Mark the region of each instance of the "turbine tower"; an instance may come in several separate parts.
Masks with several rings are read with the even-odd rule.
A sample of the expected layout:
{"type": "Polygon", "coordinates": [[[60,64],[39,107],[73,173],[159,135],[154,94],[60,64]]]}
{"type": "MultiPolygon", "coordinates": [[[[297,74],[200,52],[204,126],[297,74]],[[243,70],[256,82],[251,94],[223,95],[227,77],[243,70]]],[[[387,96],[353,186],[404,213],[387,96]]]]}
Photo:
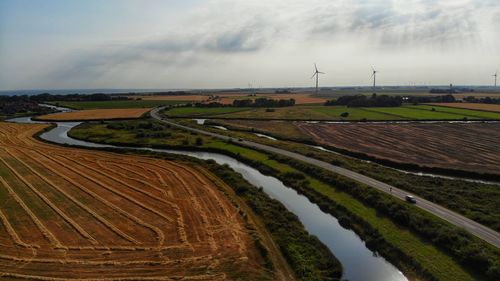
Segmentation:
{"type": "Polygon", "coordinates": [[[494,78],[494,86],[496,89],[497,83],[497,70],[494,75],[492,75],[494,78]]]}
{"type": "Polygon", "coordinates": [[[372,76],[370,77],[373,77],[373,90],[375,93],[376,81],[376,75],[377,71],[373,68],[375,67],[372,67],[372,76]]]}
{"type": "Polygon", "coordinates": [[[314,64],[315,70],[315,71],[313,75],[311,76],[311,80],[315,75],[316,77],[316,94],[318,94],[318,80],[319,74],[326,74],[323,72],[318,71],[318,69],[315,62],[315,64],[314,64]]]}

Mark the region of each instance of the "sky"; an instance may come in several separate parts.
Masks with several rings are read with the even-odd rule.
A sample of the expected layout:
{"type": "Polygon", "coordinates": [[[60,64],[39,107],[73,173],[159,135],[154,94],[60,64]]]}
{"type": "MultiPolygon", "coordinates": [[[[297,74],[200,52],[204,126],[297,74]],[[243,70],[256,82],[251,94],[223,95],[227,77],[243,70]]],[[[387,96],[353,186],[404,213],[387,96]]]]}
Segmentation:
{"type": "Polygon", "coordinates": [[[324,74],[320,76],[320,86],[338,86],[371,85],[371,67],[377,69],[377,85],[492,85],[494,72],[500,69],[500,1],[496,0],[271,0],[181,0],[0,0],[0,90],[31,89],[136,88],[162,89],[233,88],[262,87],[306,87],[314,85],[313,72],[315,62],[324,74]]]}

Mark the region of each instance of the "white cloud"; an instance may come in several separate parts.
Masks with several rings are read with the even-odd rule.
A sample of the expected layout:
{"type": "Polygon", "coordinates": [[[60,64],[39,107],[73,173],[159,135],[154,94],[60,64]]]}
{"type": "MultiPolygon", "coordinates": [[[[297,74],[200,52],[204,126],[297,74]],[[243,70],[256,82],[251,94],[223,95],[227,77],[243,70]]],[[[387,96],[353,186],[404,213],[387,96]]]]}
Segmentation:
{"type": "Polygon", "coordinates": [[[34,75],[41,85],[56,87],[231,87],[246,85],[247,81],[258,80],[265,86],[308,85],[308,70],[314,61],[332,70],[323,80],[330,84],[364,84],[366,79],[356,79],[373,63],[386,69],[385,82],[381,72],[381,82],[393,84],[404,84],[410,79],[435,83],[447,83],[451,79],[457,79],[456,83],[484,83],[485,79],[460,74],[446,75],[442,73],[452,67],[460,67],[461,63],[470,67],[488,69],[497,67],[500,62],[500,30],[494,26],[500,22],[500,3],[496,1],[466,0],[393,0],[364,1],[330,0],[301,1],[297,0],[254,1],[234,0],[216,0],[202,3],[174,24],[166,26],[163,34],[150,34],[145,30],[143,36],[132,38],[115,38],[77,50],[66,50],[65,55],[49,66],[46,75],[34,75]],[[393,73],[388,69],[412,69],[406,64],[414,64],[413,71],[417,76],[406,77],[397,72],[393,73]]]}

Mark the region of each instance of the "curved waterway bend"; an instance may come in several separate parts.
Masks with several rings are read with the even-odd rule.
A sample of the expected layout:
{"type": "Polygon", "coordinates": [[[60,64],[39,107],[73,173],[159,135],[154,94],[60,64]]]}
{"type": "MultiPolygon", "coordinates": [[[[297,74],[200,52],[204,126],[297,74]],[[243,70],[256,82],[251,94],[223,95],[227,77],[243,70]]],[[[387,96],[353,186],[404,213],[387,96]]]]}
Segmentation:
{"type": "MultiPolygon", "coordinates": [[[[297,215],[307,230],[312,234],[318,237],[334,254],[342,264],[344,271],[343,278],[352,281],[402,281],[407,279],[399,270],[380,256],[368,249],[365,244],[353,231],[343,228],[335,217],[320,210],[320,208],[306,197],[299,194],[293,189],[286,186],[276,178],[264,175],[255,169],[230,157],[221,154],[205,152],[180,151],[163,149],[137,148],[138,149],[186,155],[206,160],[213,159],[219,164],[226,164],[239,173],[248,181],[257,186],[261,186],[268,195],[284,204],[288,210],[297,215]]],[[[69,137],[67,133],[70,129],[79,124],[79,122],[58,122],[56,128],[44,133],[40,137],[51,142],[90,147],[120,147],[118,146],[106,145],[77,140],[69,137]]],[[[29,118],[18,118],[8,121],[27,123],[32,122],[29,118]]],[[[131,147],[122,147],[129,149],[131,147]]]]}

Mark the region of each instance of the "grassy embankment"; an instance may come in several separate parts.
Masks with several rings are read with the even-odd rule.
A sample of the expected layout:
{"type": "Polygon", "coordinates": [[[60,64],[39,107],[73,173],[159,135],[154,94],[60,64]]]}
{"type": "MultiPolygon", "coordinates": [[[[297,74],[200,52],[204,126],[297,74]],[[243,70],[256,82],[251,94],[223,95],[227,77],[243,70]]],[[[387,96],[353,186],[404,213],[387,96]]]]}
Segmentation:
{"type": "Polygon", "coordinates": [[[297,106],[280,108],[276,108],[270,112],[263,108],[235,108],[231,107],[215,108],[198,108],[194,107],[174,108],[164,111],[164,113],[167,117],[180,118],[202,118],[207,117],[215,119],[253,119],[258,120],[262,119],[281,120],[308,120],[353,121],[376,121],[399,120],[481,120],[485,119],[500,120],[500,113],[488,112],[484,112],[475,110],[453,109],[445,107],[420,105],[416,106],[389,107],[379,108],[350,108],[343,106],[297,106]],[[348,113],[348,117],[341,117],[341,113],[348,113]]]}
{"type": "Polygon", "coordinates": [[[203,150],[212,150],[226,153],[249,163],[264,172],[272,174],[285,181],[293,177],[299,180],[288,183],[293,187],[304,192],[324,209],[340,218],[343,225],[348,225],[367,241],[368,245],[383,255],[408,274],[416,274],[427,279],[448,280],[465,280],[486,279],[486,269],[489,276],[496,276],[498,268],[492,265],[500,259],[498,250],[491,247],[439,219],[380,192],[353,182],[348,182],[353,188],[354,192],[342,184],[345,179],[332,174],[333,179],[338,179],[339,187],[332,182],[326,183],[319,173],[315,177],[303,173],[297,168],[271,158],[267,154],[214,139],[169,128],[156,131],[130,125],[137,121],[131,122],[111,122],[103,124],[84,125],[72,130],[72,136],[97,142],[116,143],[128,145],[140,145],[203,150]],[[401,222],[398,216],[415,218],[419,224],[437,226],[436,230],[428,230],[424,233],[401,222]],[[374,205],[358,195],[360,190],[376,199],[374,205]],[[376,203],[393,206],[393,211],[379,212],[376,203]],[[477,258],[484,258],[485,262],[473,271],[471,261],[476,262],[477,258]],[[438,238],[451,240],[445,243],[438,238]],[[463,265],[470,264],[471,268],[463,265]],[[468,255],[464,257],[460,253],[468,255]]]}
{"type": "MultiPolygon", "coordinates": [[[[264,126],[261,122],[258,130],[243,125],[237,121],[211,120],[207,124],[215,124],[224,126],[232,130],[223,132],[204,125],[203,129],[246,139],[272,146],[286,149],[352,170],[416,194],[461,214],[500,232],[500,192],[496,185],[433,177],[427,177],[406,173],[374,163],[370,163],[351,157],[319,150],[309,145],[315,143],[312,139],[305,135],[289,122],[267,122],[264,126]],[[275,137],[277,141],[259,137],[252,133],[259,132],[275,137]]],[[[191,120],[179,120],[180,123],[191,126],[196,126],[191,120]]]]}
{"type": "MultiPolygon", "coordinates": [[[[324,244],[323,244],[314,236],[309,235],[295,215],[291,213],[279,202],[270,198],[259,189],[253,186],[228,167],[220,166],[209,160],[205,165],[208,169],[226,182],[236,193],[260,218],[277,244],[299,280],[340,280],[342,269],[341,265],[324,244]]],[[[209,140],[208,138],[200,137],[180,131],[165,132],[165,126],[156,123],[140,121],[129,121],[127,122],[109,122],[105,124],[81,125],[69,133],[73,137],[99,142],[129,145],[142,145],[172,147],[178,147],[189,149],[195,147],[198,138],[207,144],[206,148],[221,149],[224,143],[209,140]],[[168,142],[163,141],[165,137],[170,138],[168,142]]],[[[268,256],[267,249],[261,248],[261,255],[268,256]]]]}
{"type": "Polygon", "coordinates": [[[48,104],[80,110],[87,109],[112,109],[135,108],[151,108],[161,106],[180,104],[184,104],[188,102],[180,100],[177,101],[175,100],[117,100],[115,101],[62,101],[46,102],[48,104]]]}

